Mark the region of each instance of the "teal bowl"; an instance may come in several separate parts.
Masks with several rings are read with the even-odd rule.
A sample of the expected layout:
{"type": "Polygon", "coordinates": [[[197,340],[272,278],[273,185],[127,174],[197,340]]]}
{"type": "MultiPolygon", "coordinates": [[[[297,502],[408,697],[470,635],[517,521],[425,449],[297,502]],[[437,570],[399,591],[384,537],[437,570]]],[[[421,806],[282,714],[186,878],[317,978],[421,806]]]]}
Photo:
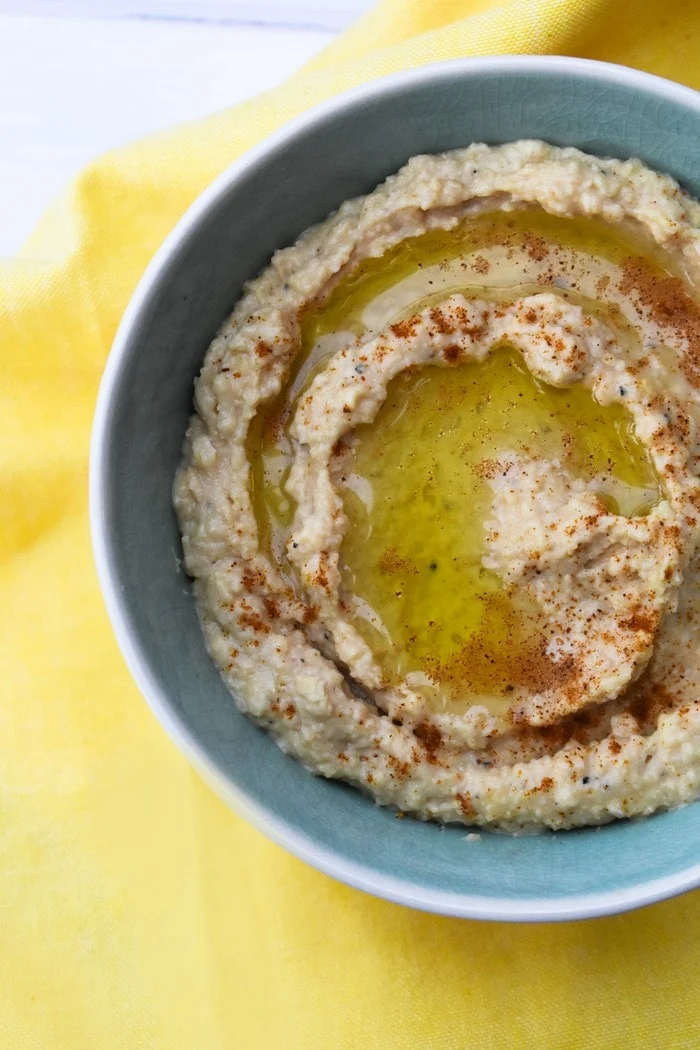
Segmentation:
{"type": "Polygon", "coordinates": [[[193,381],[209,342],[241,293],[242,285],[265,265],[275,249],[292,243],[305,228],[323,219],[346,198],[366,193],[414,154],[450,150],[477,141],[493,143],[536,137],[602,155],[635,156],[678,179],[694,195],[700,198],[700,94],[627,68],[566,58],[496,57],[453,61],[383,79],[332,100],[282,129],[229,168],[192,206],[149,266],[123,319],[104,374],[96,412],[91,459],[91,517],[96,560],[109,613],[126,661],[157,718],[202,774],[231,806],[275,841],[314,866],[355,887],[416,908],[471,918],[529,921],[582,918],[622,911],[700,886],[700,803],[635,822],[619,822],[605,827],[516,838],[488,833],[467,841],[465,829],[398,819],[348,786],[311,775],[238,711],[206,652],[189,584],[180,567],[180,540],[171,504],[171,486],[192,404],[193,381]]]}

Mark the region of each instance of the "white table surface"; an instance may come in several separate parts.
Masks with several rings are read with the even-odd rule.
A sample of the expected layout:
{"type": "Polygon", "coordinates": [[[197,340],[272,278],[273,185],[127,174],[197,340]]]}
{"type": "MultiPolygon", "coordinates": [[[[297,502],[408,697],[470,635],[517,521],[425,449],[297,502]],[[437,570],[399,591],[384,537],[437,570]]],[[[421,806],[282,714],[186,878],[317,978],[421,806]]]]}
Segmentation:
{"type": "Polygon", "coordinates": [[[197,7],[195,0],[143,0],[141,17],[105,17],[104,10],[124,7],[124,0],[42,0],[0,0],[0,257],[15,254],[52,196],[90,159],[105,150],[159,129],[226,107],[277,84],[323,47],[347,21],[370,5],[364,0],[315,0],[271,0],[254,4],[231,0],[206,0],[197,7]],[[270,24],[244,22],[252,10],[270,24]],[[102,4],[102,17],[94,16],[102,4]]]}

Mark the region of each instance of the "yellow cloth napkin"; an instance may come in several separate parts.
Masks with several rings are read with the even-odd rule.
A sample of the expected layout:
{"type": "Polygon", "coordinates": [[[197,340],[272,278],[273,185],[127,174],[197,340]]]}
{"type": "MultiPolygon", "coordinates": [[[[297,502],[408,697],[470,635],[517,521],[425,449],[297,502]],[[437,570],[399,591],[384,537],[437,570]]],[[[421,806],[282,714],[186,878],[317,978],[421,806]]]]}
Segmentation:
{"type": "Polygon", "coordinates": [[[700,898],[695,894],[622,917],[585,923],[528,927],[451,920],[420,914],[362,895],[302,865],[230,813],[198,779],[150,714],[124,667],[107,622],[93,569],[86,510],[88,440],[98,381],[120,316],[150,256],[189,203],[225,165],[282,122],[340,89],[405,67],[456,56],[503,52],[565,53],[631,64],[700,87],[700,6],[687,0],[386,0],[288,83],[252,102],[102,157],[84,172],[45,218],[20,258],[0,266],[0,479],[0,595],[0,1049],[5,1050],[142,1050],[345,1050],[486,1050],[490,1048],[699,1047],[700,898]]]}

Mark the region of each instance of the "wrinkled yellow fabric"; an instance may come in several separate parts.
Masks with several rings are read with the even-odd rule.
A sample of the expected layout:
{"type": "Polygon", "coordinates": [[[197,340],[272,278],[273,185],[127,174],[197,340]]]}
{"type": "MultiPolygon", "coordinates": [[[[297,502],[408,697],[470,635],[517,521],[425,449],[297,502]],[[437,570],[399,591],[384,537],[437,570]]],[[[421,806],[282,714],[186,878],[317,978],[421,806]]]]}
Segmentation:
{"type": "Polygon", "coordinates": [[[684,0],[386,0],[285,85],[251,102],[104,156],[88,167],[46,216],[20,258],[0,265],[0,486],[0,661],[0,1049],[5,1050],[142,1050],[287,1050],[486,1050],[490,1048],[699,1047],[700,899],[696,893],[629,915],[586,923],[525,927],[454,920],[420,914],[362,895],[302,865],[231,814],[200,781],[151,716],[124,667],[104,612],[89,548],[86,489],[89,431],[100,373],[121,314],[150,256],[190,202],[229,162],[288,118],[341,89],[405,67],[456,56],[508,52],[556,53],[599,58],[637,66],[700,88],[700,5],[684,0]]]}

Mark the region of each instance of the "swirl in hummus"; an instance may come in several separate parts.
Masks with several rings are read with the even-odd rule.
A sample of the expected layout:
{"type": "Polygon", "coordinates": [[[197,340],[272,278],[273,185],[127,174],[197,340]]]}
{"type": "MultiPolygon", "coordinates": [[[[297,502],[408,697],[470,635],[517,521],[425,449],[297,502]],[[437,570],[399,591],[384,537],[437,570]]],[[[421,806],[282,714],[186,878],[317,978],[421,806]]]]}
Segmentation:
{"type": "Polygon", "coordinates": [[[368,196],[350,201],[283,251],[252,281],[205,356],[173,495],[208,650],[239,706],[312,772],[349,781],[383,803],[418,817],[516,830],[596,824],[684,804],[700,795],[700,594],[697,581],[700,531],[700,312],[695,299],[700,280],[700,207],[672,181],[635,161],[609,160],[530,141],[415,158],[368,196]],[[265,475],[272,504],[287,507],[272,520],[259,493],[263,435],[278,467],[265,475]],[[341,312],[361,284],[365,298],[361,324],[341,312]],[[421,521],[442,546],[439,558],[427,552],[421,521]],[[636,456],[637,472],[616,466],[626,449],[636,456]],[[327,324],[318,339],[307,336],[325,309],[327,324]],[[541,407],[523,430],[531,392],[541,407]],[[421,451],[431,447],[436,461],[423,471],[421,451]],[[451,400],[429,400],[452,383],[451,400]],[[424,247],[453,245],[440,257],[424,247]],[[471,496],[460,498],[462,475],[471,496]]]}

